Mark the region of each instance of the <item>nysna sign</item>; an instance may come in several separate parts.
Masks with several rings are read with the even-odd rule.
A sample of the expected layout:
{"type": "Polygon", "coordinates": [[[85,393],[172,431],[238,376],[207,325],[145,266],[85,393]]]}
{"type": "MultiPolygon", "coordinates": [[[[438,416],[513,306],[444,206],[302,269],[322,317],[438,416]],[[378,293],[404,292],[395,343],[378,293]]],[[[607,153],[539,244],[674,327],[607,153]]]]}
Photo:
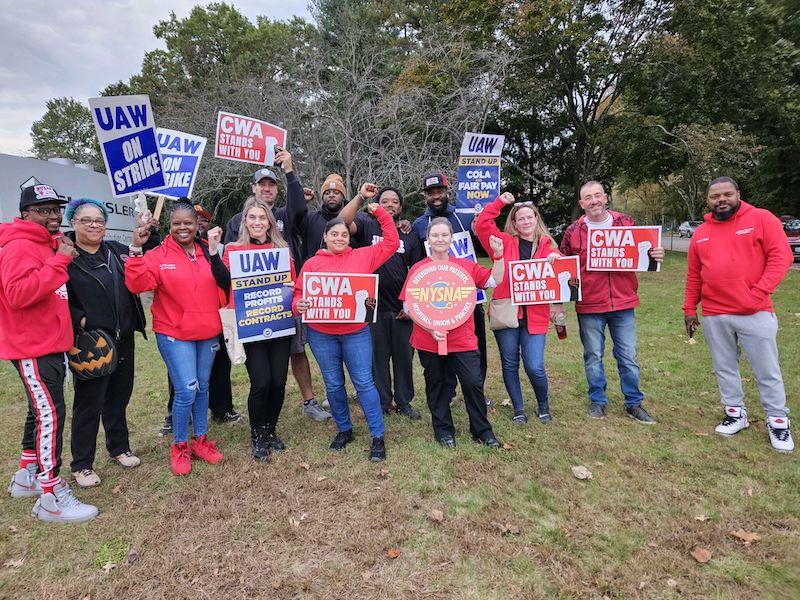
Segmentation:
{"type": "MultiPolygon", "coordinates": [[[[445,333],[456,328],[471,317],[477,305],[477,291],[475,283],[470,274],[455,263],[446,261],[429,263],[413,272],[405,287],[405,302],[408,307],[410,318],[418,325],[426,329],[445,333]]],[[[438,341],[438,354],[443,355],[447,354],[447,341],[438,341]]]]}
{"type": "Polygon", "coordinates": [[[156,136],[156,128],[148,96],[144,95],[89,98],[89,107],[102,152],[113,195],[117,198],[138,192],[157,189],[165,186],[165,179],[156,136]]]}
{"type": "Polygon", "coordinates": [[[275,145],[286,148],[287,130],[267,122],[249,117],[220,111],[217,120],[215,147],[215,157],[230,160],[269,166],[274,165],[275,153],[275,145]]]}

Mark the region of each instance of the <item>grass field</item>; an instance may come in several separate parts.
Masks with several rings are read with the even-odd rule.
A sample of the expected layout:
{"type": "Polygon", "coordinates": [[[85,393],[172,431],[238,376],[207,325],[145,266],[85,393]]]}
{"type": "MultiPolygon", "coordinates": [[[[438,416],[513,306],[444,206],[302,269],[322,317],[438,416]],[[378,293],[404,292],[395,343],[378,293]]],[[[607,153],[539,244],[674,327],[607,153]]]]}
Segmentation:
{"type": "MultiPolygon", "coordinates": [[[[567,340],[548,337],[547,359],[554,423],[513,426],[511,409],[499,405],[506,396],[493,339],[487,393],[498,401],[491,415],[498,437],[511,448],[495,452],[471,443],[462,402],[455,407],[459,449],[449,452],[434,445],[418,365],[416,405],[424,414],[422,423],[392,415],[387,422],[388,462],[374,466],[365,459],[370,439],[359,408],[353,406],[357,440],[338,456],[326,450],[334,427],[300,418],[297,388],[291,377],[279,430],[290,450],[265,465],[252,463],[247,425],[211,426],[226,460],[216,466],[195,463],[190,477],[174,478],[168,468],[168,440],[157,435],[166,400],[166,373],[153,341],[137,341],[138,376],[129,412],[132,445],[144,463],[130,472],[107,462],[100,439],[95,469],[103,479],[101,487],[76,493],[102,510],[97,520],[73,527],[41,524],[29,515],[33,500],[0,499],[0,598],[195,598],[323,597],[490,598],[798,598],[800,590],[800,453],[781,455],[770,448],[752,375],[743,368],[752,426],[731,440],[712,434],[722,412],[702,332],[696,345],[687,345],[680,311],[686,255],[670,252],[663,273],[642,275],[638,314],[639,348],[645,404],[659,423],[651,428],[626,419],[609,346],[609,415],[603,422],[586,418],[586,387],[574,314],[570,314],[567,340]],[[761,537],[747,546],[729,533],[740,529],[761,537]],[[570,470],[580,464],[593,471],[593,480],[577,480],[570,470]],[[712,552],[710,562],[701,565],[690,554],[697,546],[712,552]]],[[[780,325],[779,346],[790,406],[799,413],[800,273],[792,270],[775,296],[780,325]]],[[[0,367],[0,469],[5,483],[15,469],[25,408],[18,379],[7,362],[0,367]]],[[[247,376],[242,366],[234,369],[235,404],[246,413],[247,376]]],[[[69,438],[66,434],[63,472],[69,473],[69,438]]],[[[318,376],[314,387],[320,397],[324,391],[318,376]]],[[[533,396],[525,383],[526,402],[533,396]]]]}

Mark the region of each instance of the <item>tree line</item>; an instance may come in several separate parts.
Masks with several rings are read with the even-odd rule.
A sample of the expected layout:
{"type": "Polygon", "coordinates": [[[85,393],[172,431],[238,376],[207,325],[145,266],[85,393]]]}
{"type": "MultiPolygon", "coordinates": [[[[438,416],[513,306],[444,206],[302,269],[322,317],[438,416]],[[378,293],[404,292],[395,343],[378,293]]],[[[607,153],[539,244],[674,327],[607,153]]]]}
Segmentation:
{"type": "MultiPolygon", "coordinates": [[[[549,224],[565,223],[575,214],[579,184],[591,178],[605,183],[616,203],[643,220],[698,218],[703,213],[705,184],[722,173],[740,179],[744,198],[779,213],[800,214],[800,52],[800,0],[403,0],[312,0],[310,20],[277,21],[261,15],[254,24],[231,5],[218,3],[195,7],[185,19],[173,14],[153,27],[166,48],[145,53],[139,74],[106,86],[101,95],[149,94],[158,125],[205,136],[212,142],[218,109],[261,118],[285,127],[298,170],[306,184],[317,187],[329,172],[339,172],[351,193],[364,181],[396,185],[406,194],[409,214],[422,209],[419,178],[425,170],[442,169],[453,175],[463,132],[504,133],[503,188],[537,202],[549,224]]],[[[104,168],[84,99],[55,98],[48,101],[46,114],[32,125],[33,153],[39,157],[63,156],[104,168]]],[[[229,161],[215,160],[209,143],[194,193],[222,221],[238,209],[248,191],[246,176],[253,168],[229,161]]]]}

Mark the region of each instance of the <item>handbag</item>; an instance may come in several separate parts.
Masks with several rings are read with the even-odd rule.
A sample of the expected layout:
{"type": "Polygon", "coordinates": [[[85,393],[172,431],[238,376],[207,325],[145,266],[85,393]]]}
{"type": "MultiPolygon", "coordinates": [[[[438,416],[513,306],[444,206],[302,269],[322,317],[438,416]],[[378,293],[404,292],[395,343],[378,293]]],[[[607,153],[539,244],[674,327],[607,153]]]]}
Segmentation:
{"type": "Polygon", "coordinates": [[[519,328],[518,311],[518,306],[512,304],[511,298],[504,298],[500,299],[492,298],[490,302],[489,313],[489,325],[491,331],[503,329],[514,328],[519,328]]]}
{"type": "Polygon", "coordinates": [[[86,331],[78,328],[73,346],[67,353],[69,367],[77,379],[88,380],[99,378],[112,374],[118,365],[118,353],[112,337],[101,329],[86,331]]]}
{"type": "Polygon", "coordinates": [[[244,344],[240,341],[236,324],[235,309],[223,307],[219,309],[219,313],[222,325],[222,333],[227,351],[232,364],[237,365],[244,364],[246,360],[244,348],[244,344]]]}

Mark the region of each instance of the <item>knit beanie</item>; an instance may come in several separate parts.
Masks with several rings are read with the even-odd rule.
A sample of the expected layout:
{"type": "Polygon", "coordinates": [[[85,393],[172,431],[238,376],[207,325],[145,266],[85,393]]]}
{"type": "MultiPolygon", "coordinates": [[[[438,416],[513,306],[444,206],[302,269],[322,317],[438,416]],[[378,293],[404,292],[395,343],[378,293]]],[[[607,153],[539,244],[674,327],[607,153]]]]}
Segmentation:
{"type": "Polygon", "coordinates": [[[341,176],[337,174],[330,174],[325,180],[322,186],[321,191],[322,196],[326,190],[331,190],[331,189],[339,191],[343,197],[346,196],[345,188],[343,180],[341,176]]]}

